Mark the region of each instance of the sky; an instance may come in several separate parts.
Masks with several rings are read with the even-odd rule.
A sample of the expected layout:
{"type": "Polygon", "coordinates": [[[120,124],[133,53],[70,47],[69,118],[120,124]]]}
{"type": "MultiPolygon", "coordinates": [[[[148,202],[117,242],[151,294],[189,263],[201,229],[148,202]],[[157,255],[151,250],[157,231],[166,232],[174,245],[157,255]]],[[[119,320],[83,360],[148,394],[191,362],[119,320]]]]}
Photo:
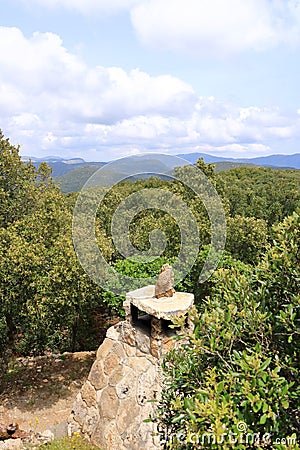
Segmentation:
{"type": "Polygon", "coordinates": [[[154,152],[170,154],[200,152],[226,157],[252,157],[273,154],[287,154],[300,153],[300,0],[0,0],[0,128],[13,145],[20,145],[20,154],[41,157],[56,155],[65,158],[81,157],[87,161],[107,161],[126,156],[154,152]]]}

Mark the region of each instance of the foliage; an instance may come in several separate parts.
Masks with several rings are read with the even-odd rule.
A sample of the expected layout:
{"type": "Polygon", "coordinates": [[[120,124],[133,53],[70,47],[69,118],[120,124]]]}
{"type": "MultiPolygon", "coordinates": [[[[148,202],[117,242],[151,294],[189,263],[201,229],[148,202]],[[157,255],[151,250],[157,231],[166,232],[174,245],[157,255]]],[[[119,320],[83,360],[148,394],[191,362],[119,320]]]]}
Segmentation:
{"type": "MultiPolygon", "coordinates": [[[[193,292],[195,296],[194,333],[186,336],[182,348],[170,353],[165,362],[166,386],[160,405],[159,424],[162,437],[172,435],[174,439],[165,446],[176,449],[202,448],[197,444],[179,442],[179,434],[187,442],[206,433],[221,437],[225,432],[240,433],[241,422],[249,433],[269,433],[275,437],[289,437],[300,430],[298,407],[300,399],[299,376],[299,247],[299,235],[300,171],[244,167],[216,173],[214,166],[199,159],[197,166],[221,195],[227,218],[227,245],[218,269],[205,284],[199,284],[198,278],[210,248],[210,220],[204,202],[214,209],[209,186],[201,176],[192,180],[203,194],[201,199],[188,187],[191,176],[191,166],[175,168],[175,176],[183,181],[152,178],[118,183],[104,196],[96,215],[96,239],[103,256],[117,271],[133,278],[132,289],[135,285],[134,278],[156,276],[164,262],[172,263],[179,254],[181,243],[181,227],[189,229],[188,216],[183,212],[178,216],[180,226],[169,211],[182,202],[193,215],[197,225],[201,244],[193,266],[186,277],[176,286],[177,290],[193,292]],[[132,245],[141,251],[149,251],[151,244],[151,231],[162,230],[166,237],[166,247],[159,257],[149,264],[135,263],[125,258],[115,247],[111,230],[115,212],[126,198],[128,209],[123,209],[123,218],[130,222],[128,236],[132,245]],[[159,189],[164,195],[166,210],[147,207],[153,189],[159,189]],[[131,218],[128,206],[137,204],[133,194],[144,191],[139,204],[145,208],[131,218]]],[[[95,348],[99,344],[98,335],[89,331],[95,329],[97,317],[115,314],[122,316],[124,297],[105,292],[91,281],[78,262],[72,240],[72,215],[77,196],[73,194],[63,195],[53,182],[50,168],[43,162],[37,171],[32,164],[21,162],[18,148],[11,145],[0,131],[0,360],[3,374],[8,354],[41,354],[49,350],[59,351],[95,348]]],[[[104,188],[94,187],[84,192],[85,208],[89,210],[104,188]]],[[[222,443],[211,443],[210,448],[233,448],[227,441],[222,443]]],[[[260,445],[239,442],[234,447],[242,449],[260,445]]],[[[120,224],[114,223],[116,233],[120,224]]]]}
{"type": "Polygon", "coordinates": [[[109,309],[103,301],[101,289],[91,281],[80,266],[73,247],[72,236],[72,217],[73,199],[63,195],[53,183],[50,168],[42,163],[37,171],[29,164],[22,162],[18,154],[18,149],[14,147],[1,135],[0,143],[1,157],[0,185],[1,189],[0,218],[0,338],[2,359],[10,353],[29,354],[41,354],[47,350],[72,351],[83,348],[94,348],[98,343],[98,334],[89,337],[87,331],[94,326],[94,316],[100,313],[108,315],[109,309]]]}
{"type": "Polygon", "coordinates": [[[250,264],[256,264],[260,258],[265,252],[268,240],[268,230],[267,223],[262,219],[257,219],[253,217],[245,217],[237,215],[238,216],[227,218],[227,225],[226,248],[235,258],[250,264]]]}
{"type": "Polygon", "coordinates": [[[15,220],[34,210],[35,196],[37,192],[35,181],[37,177],[33,164],[26,164],[22,163],[19,154],[19,149],[11,145],[8,139],[5,139],[0,129],[0,227],[6,227],[15,220]]]}
{"type": "Polygon", "coordinates": [[[42,450],[74,450],[72,449],[81,450],[99,450],[99,447],[97,447],[93,445],[88,442],[78,433],[74,433],[74,435],[73,436],[69,438],[67,437],[52,441],[51,443],[45,444],[39,447],[42,450]]]}
{"type": "Polygon", "coordinates": [[[270,225],[280,222],[287,216],[300,207],[300,174],[299,170],[277,170],[259,167],[240,167],[226,171],[217,174],[217,186],[221,186],[226,199],[229,201],[229,214],[232,218],[238,215],[246,217],[253,217],[264,220],[270,225]]]}
{"type": "Polygon", "coordinates": [[[88,179],[101,167],[101,163],[99,164],[92,164],[94,165],[87,164],[83,166],[79,164],[79,167],[75,166],[76,168],[65,174],[55,177],[55,183],[59,185],[63,193],[76,192],[80,191],[80,190],[88,179]]]}
{"type": "MultiPolygon", "coordinates": [[[[300,428],[299,406],[300,398],[300,366],[299,362],[300,350],[299,340],[300,326],[299,277],[300,217],[295,213],[273,229],[276,239],[257,268],[249,266],[218,269],[213,278],[211,293],[198,307],[199,312],[194,314],[194,331],[192,335],[185,335],[186,343],[178,350],[171,352],[165,360],[166,386],[162,397],[158,419],[162,438],[166,438],[165,448],[181,449],[201,448],[204,439],[211,439],[209,448],[264,448],[262,440],[254,442],[255,438],[269,437],[273,442],[272,448],[288,448],[274,441],[297,435],[300,428]],[[246,442],[246,433],[252,441],[246,442]],[[238,436],[238,443],[232,438],[238,436]]],[[[295,444],[289,448],[298,448],[295,444]]]]}
{"type": "MultiPolygon", "coordinates": [[[[139,287],[140,281],[136,282],[135,278],[137,279],[151,277],[155,276],[157,277],[160,272],[162,265],[168,262],[168,263],[173,264],[171,259],[167,260],[165,257],[160,257],[146,264],[142,264],[128,259],[120,259],[115,263],[114,268],[120,273],[132,278],[132,290],[139,287]]],[[[125,295],[116,295],[109,291],[103,293],[103,299],[106,304],[119,316],[124,317],[125,313],[123,309],[123,303],[125,299],[125,295]]]]}

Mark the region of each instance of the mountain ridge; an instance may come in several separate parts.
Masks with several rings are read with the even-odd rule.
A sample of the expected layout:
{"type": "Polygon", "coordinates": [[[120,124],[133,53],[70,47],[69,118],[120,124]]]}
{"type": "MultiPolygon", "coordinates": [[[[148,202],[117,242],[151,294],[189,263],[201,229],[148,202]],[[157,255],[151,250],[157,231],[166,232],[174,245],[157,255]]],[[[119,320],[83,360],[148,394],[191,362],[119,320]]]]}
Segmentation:
{"type": "MultiPolygon", "coordinates": [[[[271,154],[271,155],[246,158],[236,157],[238,158],[219,156],[205,153],[195,152],[189,153],[182,153],[174,155],[194,164],[199,158],[203,158],[205,163],[227,162],[244,163],[248,163],[257,165],[281,167],[300,169],[300,153],[296,153],[288,155],[282,154],[271,154]]],[[[64,158],[57,156],[48,156],[41,158],[26,156],[21,157],[23,161],[31,161],[34,163],[48,162],[51,167],[57,165],[65,165],[69,166],[82,165],[96,166],[97,165],[101,166],[110,162],[92,161],[85,161],[82,157],[64,158]]],[[[159,159],[159,154],[153,154],[153,158],[157,155],[159,159]]],[[[72,170],[72,166],[65,171],[72,170]]],[[[59,175],[63,175],[61,172],[59,175]]]]}
{"type": "MultiPolygon", "coordinates": [[[[203,158],[205,163],[212,163],[216,165],[216,171],[229,170],[229,169],[244,165],[268,167],[274,169],[300,169],[300,154],[286,155],[275,154],[267,156],[250,158],[229,158],[212,155],[204,153],[195,152],[191,153],[173,155],[182,159],[176,164],[176,160],[168,155],[151,154],[138,156],[133,156],[129,161],[125,159],[120,159],[116,171],[130,176],[134,173],[144,173],[146,168],[147,173],[164,174],[171,173],[174,168],[174,165],[184,165],[184,162],[195,164],[199,158],[203,158]]],[[[43,158],[31,158],[27,156],[22,158],[23,161],[30,161],[38,167],[43,162],[47,162],[52,170],[52,175],[58,185],[59,184],[63,192],[72,192],[80,190],[90,176],[103,166],[109,164],[109,162],[88,162],[81,158],[77,158],[64,159],[60,157],[50,156],[43,158]]]]}
{"type": "Polygon", "coordinates": [[[296,169],[300,169],[300,153],[295,153],[290,155],[278,154],[273,154],[266,156],[262,156],[250,158],[238,158],[224,157],[212,155],[204,153],[193,152],[186,154],[180,154],[176,155],[194,164],[199,158],[203,158],[206,163],[224,162],[247,163],[258,165],[267,166],[292,168],[296,169]]]}

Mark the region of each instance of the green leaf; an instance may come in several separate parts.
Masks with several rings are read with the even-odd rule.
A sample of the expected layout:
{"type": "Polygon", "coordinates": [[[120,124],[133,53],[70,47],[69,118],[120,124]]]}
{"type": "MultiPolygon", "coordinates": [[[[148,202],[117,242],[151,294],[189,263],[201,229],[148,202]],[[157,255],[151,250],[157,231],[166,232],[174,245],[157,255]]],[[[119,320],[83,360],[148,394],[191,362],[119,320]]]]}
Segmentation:
{"type": "Polygon", "coordinates": [[[273,359],[269,358],[261,365],[260,370],[263,371],[269,366],[272,360],[273,359]]]}
{"type": "Polygon", "coordinates": [[[267,415],[265,414],[263,414],[260,418],[260,419],[259,423],[263,425],[265,424],[267,419],[267,415]]]}
{"type": "Polygon", "coordinates": [[[180,414],[180,415],[173,418],[171,422],[175,424],[176,423],[180,422],[181,420],[185,418],[185,414],[180,414]]]}
{"type": "Polygon", "coordinates": [[[264,402],[262,406],[262,412],[265,413],[267,412],[268,408],[268,404],[264,402]]]}
{"type": "Polygon", "coordinates": [[[224,388],[224,381],[220,381],[222,382],[219,382],[217,388],[217,392],[219,393],[223,392],[224,388]]]}

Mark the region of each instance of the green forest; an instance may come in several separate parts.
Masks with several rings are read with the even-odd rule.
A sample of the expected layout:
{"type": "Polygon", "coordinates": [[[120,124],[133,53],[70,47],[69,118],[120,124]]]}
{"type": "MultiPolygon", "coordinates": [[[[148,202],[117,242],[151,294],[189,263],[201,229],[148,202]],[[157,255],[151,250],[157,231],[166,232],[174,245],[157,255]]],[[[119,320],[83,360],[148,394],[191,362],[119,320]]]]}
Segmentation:
{"type": "MultiPolygon", "coordinates": [[[[113,215],[120,202],[134,192],[149,188],[165,189],[183,200],[197,220],[201,244],[195,263],[186,277],[176,286],[177,290],[192,292],[195,296],[195,308],[193,312],[194,332],[188,336],[182,327],[184,342],[180,350],[170,352],[163,363],[166,383],[156,417],[162,440],[167,436],[172,436],[164,447],[172,449],[201,449],[200,437],[210,432],[220,440],[227,429],[237,434],[244,430],[274,439],[257,445],[225,439],[224,443],[210,443],[210,448],[298,448],[293,439],[300,436],[300,310],[300,171],[243,166],[216,173],[214,164],[206,164],[200,158],[196,165],[208,178],[217,191],[225,211],[227,227],[226,247],[217,269],[205,283],[199,283],[198,278],[209,250],[211,235],[209,217],[200,199],[180,181],[154,178],[120,182],[105,195],[97,211],[96,226],[97,243],[106,260],[118,271],[129,276],[156,276],[164,262],[172,263],[180,248],[180,231],[174,219],[164,211],[146,209],[136,216],[130,226],[131,243],[141,251],[149,249],[149,233],[158,227],[167,235],[167,244],[162,255],[150,264],[132,263],[123,258],[114,246],[110,230],[113,215]]],[[[49,166],[43,162],[37,170],[33,164],[22,162],[19,151],[0,130],[0,358],[2,377],[11,358],[20,355],[40,355],[49,352],[92,350],[98,347],[111,320],[123,317],[123,296],[106,291],[92,281],[82,268],[74,250],[72,236],[72,216],[78,193],[63,194],[52,178],[49,166]]],[[[175,170],[188,172],[188,168],[182,167],[175,170]]]]}

